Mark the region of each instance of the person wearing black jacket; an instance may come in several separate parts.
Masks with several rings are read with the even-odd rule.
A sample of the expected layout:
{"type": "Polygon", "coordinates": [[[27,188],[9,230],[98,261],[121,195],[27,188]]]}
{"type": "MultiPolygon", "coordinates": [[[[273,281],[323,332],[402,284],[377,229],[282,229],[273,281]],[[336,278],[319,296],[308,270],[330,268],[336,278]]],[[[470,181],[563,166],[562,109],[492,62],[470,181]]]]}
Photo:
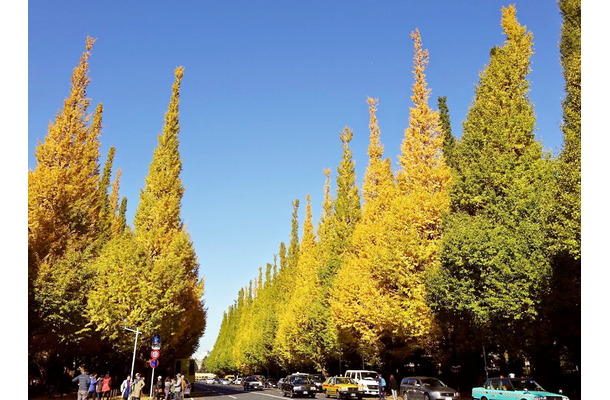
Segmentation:
{"type": "Polygon", "coordinates": [[[398,400],[398,393],[399,387],[398,383],[395,378],[394,375],[390,375],[390,379],[389,386],[390,387],[393,398],[393,400],[398,400]]]}

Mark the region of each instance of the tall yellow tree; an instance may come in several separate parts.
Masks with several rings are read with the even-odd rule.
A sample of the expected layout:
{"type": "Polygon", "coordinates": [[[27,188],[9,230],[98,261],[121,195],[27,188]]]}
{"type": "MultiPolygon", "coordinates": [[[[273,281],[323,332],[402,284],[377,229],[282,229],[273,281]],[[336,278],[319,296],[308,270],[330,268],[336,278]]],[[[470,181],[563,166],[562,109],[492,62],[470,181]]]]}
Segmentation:
{"type": "Polygon", "coordinates": [[[355,228],[352,253],[337,278],[333,314],[340,328],[348,332],[348,337],[357,338],[361,355],[373,362],[379,362],[387,351],[406,355],[428,344],[429,335],[434,329],[432,313],[426,303],[424,272],[438,265],[437,252],[442,218],[449,206],[448,188],[451,181],[450,170],[445,163],[442,151],[444,137],[439,124],[439,115],[428,107],[429,92],[424,72],[428,62],[428,52],[422,49],[419,30],[412,33],[414,42],[414,69],[415,81],[411,98],[414,104],[410,111],[409,126],[405,131],[395,183],[387,162],[382,162],[377,122],[374,113],[375,101],[369,100],[371,107],[371,143],[369,147],[370,159],[364,182],[365,204],[361,223],[355,228]]]}
{"type": "Polygon", "coordinates": [[[90,104],[90,99],[86,97],[86,90],[90,81],[88,62],[95,40],[88,36],[86,44],[86,49],[73,73],[70,94],[65,100],[63,109],[58,112],[54,122],[50,124],[44,143],[39,143],[35,153],[37,162],[35,169],[28,172],[28,245],[37,264],[48,258],[60,257],[67,248],[82,250],[94,241],[99,218],[99,206],[97,201],[99,174],[99,136],[101,132],[101,106],[96,113],[93,123],[89,125],[91,117],[87,112],[90,104]]]}
{"type": "Polygon", "coordinates": [[[426,302],[426,291],[423,274],[439,266],[438,249],[441,237],[441,224],[443,217],[449,210],[449,188],[451,184],[451,172],[445,161],[443,150],[444,135],[440,124],[438,112],[432,110],[428,104],[430,92],[425,79],[425,69],[429,61],[428,51],[422,48],[420,32],[416,29],[411,35],[414,42],[414,81],[412,97],[413,105],[410,109],[409,125],[405,132],[399,159],[400,169],[396,173],[397,193],[393,200],[390,212],[385,215],[386,245],[385,261],[372,273],[387,293],[396,298],[397,302],[393,314],[388,316],[388,326],[394,321],[392,335],[400,337],[407,353],[428,344],[425,340],[434,328],[432,314],[426,302]]]}
{"type": "Polygon", "coordinates": [[[307,195],[306,215],[303,228],[303,236],[300,243],[297,267],[294,276],[293,284],[298,282],[278,318],[278,325],[275,344],[277,353],[280,363],[286,367],[295,366],[318,366],[322,364],[320,358],[323,348],[323,333],[317,317],[319,301],[320,284],[316,261],[316,247],[314,227],[312,222],[311,201],[310,195],[307,195]]]}
{"type": "Polygon", "coordinates": [[[50,356],[74,353],[75,344],[84,339],[83,331],[86,323],[82,311],[87,297],[82,284],[94,275],[94,271],[86,268],[87,260],[93,256],[88,250],[96,238],[99,221],[98,187],[99,175],[99,155],[102,109],[101,104],[92,117],[88,112],[90,101],[86,93],[89,82],[89,60],[95,39],[87,37],[86,48],[73,72],[70,93],[55,118],[49,125],[48,132],[43,143],[39,142],[36,151],[36,168],[28,172],[28,233],[29,355],[44,371],[50,356]]]}
{"type": "Polygon", "coordinates": [[[365,174],[363,185],[364,205],[360,222],[356,225],[352,239],[352,249],[335,276],[329,300],[333,320],[341,334],[344,346],[354,349],[371,362],[378,362],[381,351],[380,333],[383,329],[383,321],[379,319],[380,313],[387,314],[391,312],[391,304],[385,301],[382,288],[373,281],[373,268],[380,261],[379,250],[383,244],[383,217],[388,211],[396,191],[389,158],[383,161],[383,147],[380,140],[380,132],[376,118],[377,100],[368,98],[370,118],[370,142],[368,150],[369,162],[365,174]]]}
{"type": "Polygon", "coordinates": [[[188,356],[192,354],[205,327],[205,311],[203,301],[203,281],[198,278],[198,263],[191,239],[180,217],[180,204],[184,191],[180,177],[182,163],[179,152],[179,104],[180,86],[184,71],[182,66],[175,69],[175,80],[162,134],[158,136],[158,145],[155,150],[134,220],[134,235],[123,235],[110,242],[108,246],[113,247],[120,256],[113,256],[113,251],[109,250],[97,261],[100,271],[99,285],[90,295],[88,305],[89,318],[106,336],[113,337],[119,335],[120,326],[115,323],[124,320],[132,326],[140,325],[144,335],[161,334],[167,356],[188,356]],[[122,294],[125,285],[129,288],[129,296],[122,294]],[[135,274],[135,280],[126,278],[135,274]],[[117,290],[107,290],[110,286],[117,290]],[[106,307],[112,303],[116,307],[106,307]],[[114,310],[124,310],[122,314],[114,310]]]}

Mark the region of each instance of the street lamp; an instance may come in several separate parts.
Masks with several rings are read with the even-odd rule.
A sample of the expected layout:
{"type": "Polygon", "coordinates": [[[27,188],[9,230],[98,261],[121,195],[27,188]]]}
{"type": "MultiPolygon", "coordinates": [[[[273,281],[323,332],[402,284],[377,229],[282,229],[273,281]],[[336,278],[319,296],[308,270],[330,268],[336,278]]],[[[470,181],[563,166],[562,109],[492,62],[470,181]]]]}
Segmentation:
{"type": "Polygon", "coordinates": [[[133,374],[135,362],[136,353],[138,336],[139,334],[139,328],[136,324],[136,330],[131,329],[124,325],[124,329],[136,333],[134,345],[134,349],[133,354],[131,371],[130,378],[130,382],[133,382],[133,374]]]}

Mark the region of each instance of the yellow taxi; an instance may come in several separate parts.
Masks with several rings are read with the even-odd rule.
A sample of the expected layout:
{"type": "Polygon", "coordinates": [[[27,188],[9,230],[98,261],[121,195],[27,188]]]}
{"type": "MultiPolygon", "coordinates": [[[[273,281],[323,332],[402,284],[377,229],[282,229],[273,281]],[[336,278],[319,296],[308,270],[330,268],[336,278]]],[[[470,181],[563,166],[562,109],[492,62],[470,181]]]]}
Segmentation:
{"type": "Polygon", "coordinates": [[[356,398],[361,400],[364,394],[363,390],[360,390],[356,381],[347,377],[336,376],[328,378],[322,385],[322,390],[327,398],[332,396],[338,399],[345,398],[356,398]]]}

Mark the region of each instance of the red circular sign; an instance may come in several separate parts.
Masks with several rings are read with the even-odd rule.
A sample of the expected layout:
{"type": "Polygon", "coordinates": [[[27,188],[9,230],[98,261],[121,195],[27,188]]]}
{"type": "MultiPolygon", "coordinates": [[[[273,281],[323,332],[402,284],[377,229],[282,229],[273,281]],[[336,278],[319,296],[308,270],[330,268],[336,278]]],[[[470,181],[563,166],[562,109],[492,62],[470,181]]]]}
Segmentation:
{"type": "Polygon", "coordinates": [[[150,365],[152,369],[153,367],[153,369],[157,367],[159,362],[158,361],[157,359],[153,359],[152,361],[151,359],[150,365]]]}
{"type": "Polygon", "coordinates": [[[157,359],[158,358],[160,354],[159,350],[153,350],[151,353],[151,357],[154,359],[157,359]]]}

